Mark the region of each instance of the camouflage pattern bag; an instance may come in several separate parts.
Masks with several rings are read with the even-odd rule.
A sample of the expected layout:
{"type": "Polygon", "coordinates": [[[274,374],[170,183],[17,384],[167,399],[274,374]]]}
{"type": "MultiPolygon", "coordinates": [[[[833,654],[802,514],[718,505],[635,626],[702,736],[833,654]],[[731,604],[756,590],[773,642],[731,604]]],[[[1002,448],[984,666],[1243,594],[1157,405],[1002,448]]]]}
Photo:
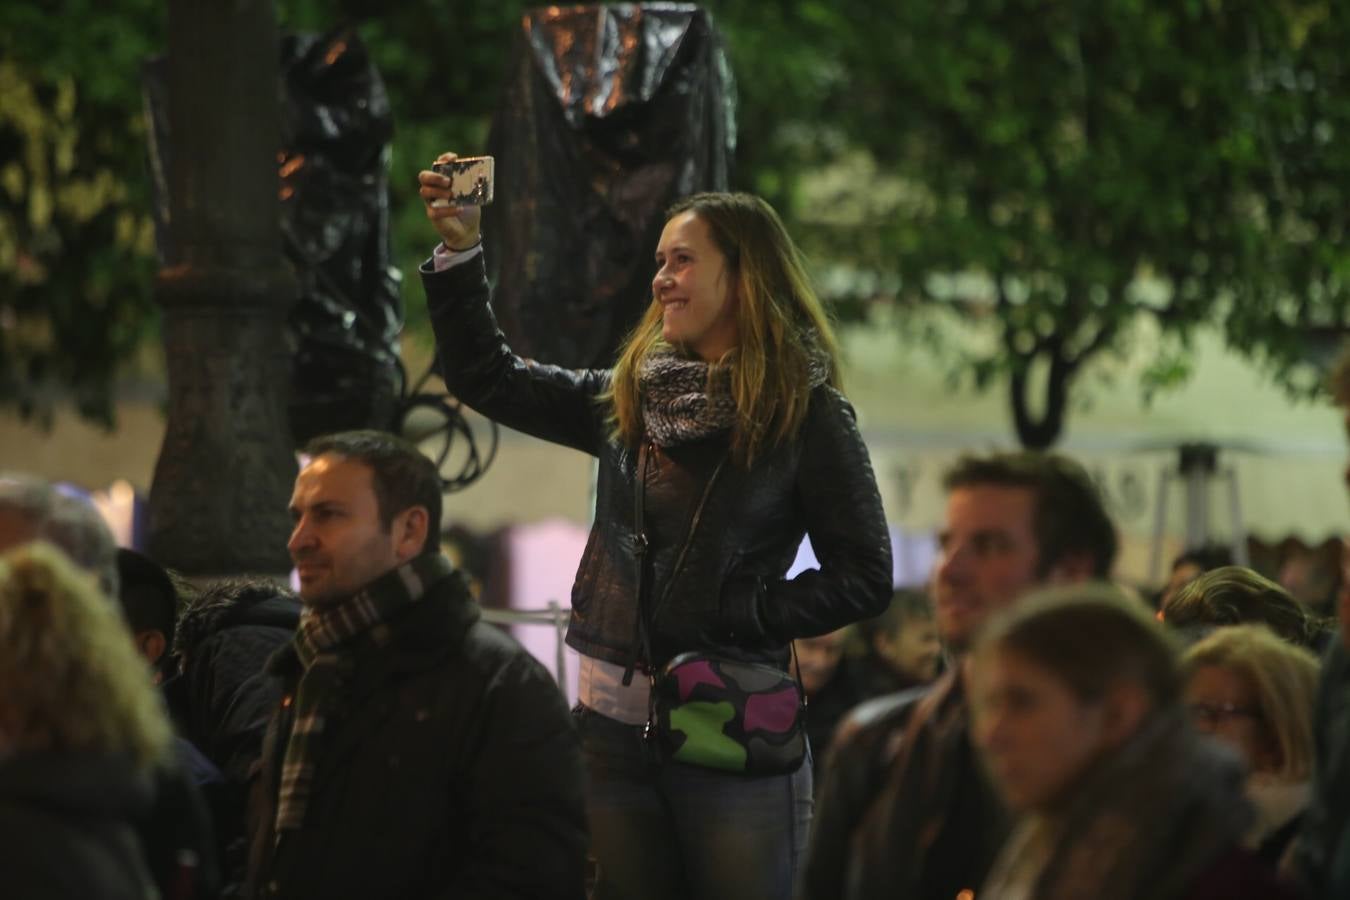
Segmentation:
{"type": "Polygon", "coordinates": [[[804,761],[807,745],[804,724],[805,702],[800,686],[789,674],[771,666],[737,661],[704,653],[690,652],[674,657],[654,680],[647,734],[665,760],[749,775],[775,775],[795,772],[804,761]]]}

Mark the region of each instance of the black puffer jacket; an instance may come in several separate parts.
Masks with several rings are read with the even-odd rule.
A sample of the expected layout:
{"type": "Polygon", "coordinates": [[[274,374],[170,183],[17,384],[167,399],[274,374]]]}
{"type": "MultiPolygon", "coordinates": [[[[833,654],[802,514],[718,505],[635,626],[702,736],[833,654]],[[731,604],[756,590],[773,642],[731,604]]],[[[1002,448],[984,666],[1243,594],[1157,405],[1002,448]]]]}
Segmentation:
{"type": "Polygon", "coordinates": [[[209,632],[189,649],[185,671],[164,686],[172,717],[182,733],[218,766],[231,784],[244,784],[260,753],[262,737],[279,696],[277,684],[263,672],[267,658],[292,637],[299,621],[300,603],[287,592],[260,587],[212,620],[209,632]]]}
{"type": "Polygon", "coordinates": [[[164,692],[177,728],[222,771],[223,780],[202,787],[213,817],[227,896],[235,896],[242,887],[247,860],[244,819],[250,781],[261,754],[263,736],[280,696],[280,684],[265,672],[265,660],[291,639],[299,621],[300,603],[289,592],[260,581],[254,587],[239,592],[235,602],[199,615],[180,647],[186,658],[185,671],[164,684],[164,692]]]}
{"type": "MultiPolygon", "coordinates": [[[[688,650],[716,650],[747,658],[786,663],[786,644],[793,638],[824,633],[883,611],[891,594],[891,549],[875,478],[850,405],[835,388],[815,387],[805,422],[796,438],[769,451],[748,471],[728,461],[725,435],[677,447],[650,449],[643,518],[649,543],[647,589],[653,667],[688,650]],[[809,534],[821,568],[784,579],[805,533],[809,534]]],[[[583,654],[624,665],[638,657],[634,525],[634,489],[639,453],[611,439],[606,408],[599,399],[610,381],[607,370],[574,371],[525,361],[511,353],[488,306],[488,289],[481,256],[444,271],[422,270],[444,378],[451,392],[481,413],[509,427],[599,457],[595,521],[575,581],[567,643],[583,654]]]]}

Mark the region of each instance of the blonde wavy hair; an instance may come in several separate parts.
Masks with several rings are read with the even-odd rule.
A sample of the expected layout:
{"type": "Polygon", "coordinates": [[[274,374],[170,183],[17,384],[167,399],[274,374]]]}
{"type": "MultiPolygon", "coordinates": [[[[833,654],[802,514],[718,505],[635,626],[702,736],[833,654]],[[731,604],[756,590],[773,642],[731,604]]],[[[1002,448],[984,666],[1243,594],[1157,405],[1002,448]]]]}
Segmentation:
{"type": "Polygon", "coordinates": [[[1312,720],[1319,675],[1319,661],[1311,652],[1282,639],[1264,625],[1238,625],[1219,628],[1190,648],[1183,657],[1184,672],[1188,680],[1200,667],[1213,666],[1228,670],[1244,680],[1254,691],[1262,725],[1280,751],[1281,767],[1277,773],[1287,780],[1303,780],[1311,775],[1315,752],[1312,720]]]}
{"type": "MultiPolygon", "coordinates": [[[[795,437],[807,414],[811,390],[811,364],[814,359],[827,363],[829,384],[840,389],[838,345],[830,319],[812,287],[801,256],[773,208],[759,197],[743,193],[700,193],[679,201],[667,213],[667,221],[687,211],[706,224],[712,240],[726,259],[739,334],[739,348],[722,364],[730,367],[730,391],[738,414],[730,436],[732,460],[748,468],[766,448],[795,437]]],[[[620,348],[609,391],[600,399],[609,406],[615,436],[631,447],[641,441],[643,427],[638,377],[643,360],[662,344],[662,305],[653,298],[648,310],[620,348]]],[[[716,367],[710,365],[710,383],[716,367]]]]}
{"type": "Polygon", "coordinates": [[[20,546],[0,556],[0,737],[19,751],[87,751],[125,753],[147,767],[164,759],[169,751],[171,730],[146,662],[136,652],[129,633],[114,604],[103,595],[90,575],[78,569],[54,546],[40,542],[20,546]]]}

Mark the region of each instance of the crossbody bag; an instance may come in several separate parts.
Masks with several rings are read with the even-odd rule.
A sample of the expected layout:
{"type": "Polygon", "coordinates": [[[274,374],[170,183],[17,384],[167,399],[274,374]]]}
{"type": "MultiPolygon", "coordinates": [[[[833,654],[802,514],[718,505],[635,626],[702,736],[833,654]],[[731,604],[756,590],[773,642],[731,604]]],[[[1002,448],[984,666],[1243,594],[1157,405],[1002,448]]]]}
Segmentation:
{"type": "MultiPolygon", "coordinates": [[[[642,734],[661,760],[754,776],[794,773],[803,763],[807,749],[805,726],[806,703],[798,664],[796,678],[773,666],[733,659],[721,654],[698,651],[678,654],[658,672],[650,672],[652,656],[647,623],[645,561],[648,546],[644,522],[644,503],[649,443],[642,441],[635,484],[634,551],[637,567],[637,616],[641,650],[648,665],[651,682],[648,720],[642,734]]],[[[672,572],[672,586],[694,535],[715,479],[726,461],[725,456],[715,469],[692,516],[686,540],[672,572]]],[[[796,665],[795,645],[791,655],[796,665]]]]}

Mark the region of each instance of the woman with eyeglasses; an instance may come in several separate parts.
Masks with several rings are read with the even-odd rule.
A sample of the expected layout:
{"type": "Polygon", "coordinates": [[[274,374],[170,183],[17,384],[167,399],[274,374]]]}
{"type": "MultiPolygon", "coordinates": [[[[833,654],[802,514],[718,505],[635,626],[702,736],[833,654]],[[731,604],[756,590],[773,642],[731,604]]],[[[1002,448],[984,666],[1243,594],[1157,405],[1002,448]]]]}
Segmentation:
{"type": "Polygon", "coordinates": [[[1299,826],[1309,800],[1314,751],[1312,721],[1319,667],[1317,659],[1308,651],[1284,641],[1263,626],[1247,625],[1221,628],[1190,648],[1184,658],[1185,700],[1196,728],[1238,749],[1249,766],[1245,792],[1257,811],[1257,819],[1245,837],[1245,844],[1273,866],[1278,864],[1299,826]]]}

